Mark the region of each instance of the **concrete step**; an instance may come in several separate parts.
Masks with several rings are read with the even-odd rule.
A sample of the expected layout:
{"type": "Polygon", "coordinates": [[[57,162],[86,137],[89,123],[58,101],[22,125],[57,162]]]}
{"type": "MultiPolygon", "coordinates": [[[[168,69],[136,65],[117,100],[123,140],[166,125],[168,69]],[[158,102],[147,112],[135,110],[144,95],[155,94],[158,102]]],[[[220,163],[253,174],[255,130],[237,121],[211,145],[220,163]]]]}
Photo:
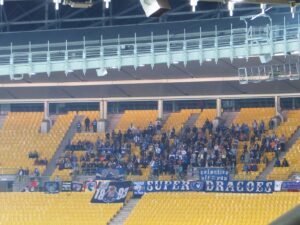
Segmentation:
{"type": "Polygon", "coordinates": [[[108,116],[108,132],[112,132],[115,128],[119,122],[123,114],[111,114],[109,115],[108,116]]]}
{"type": "Polygon", "coordinates": [[[130,214],[133,209],[136,205],[138,203],[139,199],[130,199],[128,203],[125,205],[124,206],[120,211],[108,224],[111,225],[123,225],[126,220],[130,214]]]}
{"type": "Polygon", "coordinates": [[[75,116],[74,120],[73,120],[71,125],[69,129],[66,133],[63,139],[55,153],[51,160],[50,160],[44,173],[43,172],[43,176],[51,176],[54,171],[56,167],[56,163],[64,151],[70,140],[72,140],[76,132],[76,126],[77,122],[81,122],[83,118],[82,116],[75,116]]]}
{"type": "Polygon", "coordinates": [[[239,113],[240,112],[223,112],[222,117],[221,117],[224,122],[224,125],[228,127],[231,126],[231,125],[236,117],[239,113]]]}
{"type": "Polygon", "coordinates": [[[190,127],[190,128],[194,127],[195,124],[200,115],[200,113],[193,113],[186,122],[185,125],[185,127],[190,127]]]}

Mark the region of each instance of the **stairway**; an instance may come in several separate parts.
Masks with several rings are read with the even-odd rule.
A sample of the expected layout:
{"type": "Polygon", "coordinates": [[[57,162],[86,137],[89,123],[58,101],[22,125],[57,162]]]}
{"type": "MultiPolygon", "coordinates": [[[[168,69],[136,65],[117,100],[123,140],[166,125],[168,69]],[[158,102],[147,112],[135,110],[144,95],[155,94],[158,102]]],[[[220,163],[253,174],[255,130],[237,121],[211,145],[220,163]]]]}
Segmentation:
{"type": "Polygon", "coordinates": [[[7,115],[1,115],[0,118],[0,130],[2,128],[7,117],[7,115]]]}
{"type": "MultiPolygon", "coordinates": [[[[300,138],[300,128],[299,126],[296,132],[295,132],[291,138],[286,144],[286,150],[285,152],[281,152],[279,156],[279,159],[282,160],[295,142],[300,138]]],[[[273,159],[265,169],[257,178],[257,180],[265,180],[268,175],[270,174],[274,167],[276,159],[273,159]]]]}
{"type": "Polygon", "coordinates": [[[193,113],[186,122],[184,126],[185,127],[190,127],[190,128],[194,127],[195,124],[200,115],[200,113],[193,113]]]}
{"type": "Polygon", "coordinates": [[[171,114],[172,113],[163,113],[163,117],[161,123],[161,127],[164,127],[165,124],[171,114]]]}
{"type": "Polygon", "coordinates": [[[51,160],[48,164],[46,169],[43,174],[43,176],[51,176],[54,171],[56,167],[56,163],[64,151],[70,140],[72,140],[72,139],[76,132],[76,126],[77,122],[81,122],[83,120],[83,116],[75,116],[75,117],[69,129],[66,133],[63,139],[54,155],[51,160]]]}
{"type": "Polygon", "coordinates": [[[109,225],[123,225],[125,221],[128,217],[133,209],[136,205],[138,203],[139,199],[135,199],[133,198],[129,200],[129,201],[120,211],[108,224],[109,225]]]}
{"type": "Polygon", "coordinates": [[[108,117],[108,126],[107,130],[108,132],[112,132],[116,127],[120,120],[123,114],[109,114],[108,117]]]}
{"type": "Polygon", "coordinates": [[[222,117],[222,121],[225,121],[225,124],[224,125],[228,127],[230,127],[234,120],[237,116],[240,113],[238,112],[223,112],[221,119],[222,117]]]}

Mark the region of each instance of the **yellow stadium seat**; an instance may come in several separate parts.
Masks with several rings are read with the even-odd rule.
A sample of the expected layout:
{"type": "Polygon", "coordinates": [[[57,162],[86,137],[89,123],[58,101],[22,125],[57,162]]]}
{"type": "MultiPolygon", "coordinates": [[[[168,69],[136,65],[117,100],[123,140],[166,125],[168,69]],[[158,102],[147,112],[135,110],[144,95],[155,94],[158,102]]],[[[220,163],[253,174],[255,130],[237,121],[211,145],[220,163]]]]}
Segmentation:
{"type": "Polygon", "coordinates": [[[42,112],[22,112],[20,113],[10,112],[7,117],[4,123],[3,128],[0,132],[0,155],[1,153],[0,162],[1,167],[12,168],[21,168],[19,167],[27,168],[32,172],[35,167],[38,167],[41,173],[45,170],[45,166],[34,166],[34,160],[28,158],[29,152],[37,151],[41,159],[45,158],[50,161],[62,141],[74,118],[74,113],[69,113],[65,115],[59,115],[56,120],[49,133],[44,134],[39,132],[42,120],[44,116],[42,112]]]}
{"type": "Polygon", "coordinates": [[[0,193],[1,210],[0,211],[0,225],[37,225],[41,224],[52,225],[106,225],[118,212],[122,207],[124,203],[110,204],[92,204],[90,203],[93,193],[89,192],[83,192],[79,193],[61,193],[52,195],[43,193],[0,193]]]}
{"type": "Polygon", "coordinates": [[[162,225],[184,225],[188,224],[193,225],[239,225],[243,224],[252,225],[266,225],[280,216],[300,203],[300,195],[297,193],[284,193],[262,194],[233,194],[195,193],[197,192],[181,193],[172,192],[168,193],[148,193],[143,196],[131,213],[125,222],[125,225],[162,225]]]}

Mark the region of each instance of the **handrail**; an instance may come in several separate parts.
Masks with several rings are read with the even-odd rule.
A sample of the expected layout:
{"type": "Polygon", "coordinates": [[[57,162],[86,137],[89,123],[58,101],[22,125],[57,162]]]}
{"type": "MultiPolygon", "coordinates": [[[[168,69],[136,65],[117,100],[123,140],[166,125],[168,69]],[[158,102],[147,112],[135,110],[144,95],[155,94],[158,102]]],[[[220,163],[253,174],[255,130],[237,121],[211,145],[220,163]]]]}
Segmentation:
{"type": "MultiPolygon", "coordinates": [[[[37,44],[19,45],[13,45],[13,43],[9,46],[4,46],[0,47],[0,51],[12,51],[13,53],[17,50],[33,51],[35,49],[39,49],[48,50],[49,46],[49,51],[58,49],[63,50],[67,49],[72,51],[72,47],[77,47],[82,48],[90,46],[92,47],[101,45],[101,44],[105,47],[112,47],[117,45],[132,44],[136,43],[139,44],[151,43],[153,40],[153,43],[162,43],[169,40],[170,42],[177,41],[181,41],[185,39],[186,41],[193,40],[198,40],[201,34],[201,38],[205,40],[214,37],[223,38],[230,37],[232,33],[235,36],[239,34],[245,36],[246,32],[246,28],[236,28],[231,30],[221,30],[205,32],[192,33],[173,34],[167,35],[158,35],[138,37],[126,38],[104,39],[103,38],[101,42],[101,37],[97,40],[69,42],[66,39],[66,42],[54,43],[37,44]]],[[[300,27],[297,24],[287,25],[286,27],[278,25],[273,26],[271,30],[274,32],[282,31],[285,29],[292,29],[300,27]]],[[[256,33],[261,34],[267,27],[252,27],[253,31],[256,31],[256,33]]]]}
{"type": "MultiPolygon", "coordinates": [[[[157,35],[152,34],[148,36],[138,37],[135,35],[131,38],[104,39],[101,37],[97,40],[87,40],[72,42],[36,44],[4,46],[0,48],[0,67],[5,70],[0,71],[1,75],[10,75],[12,79],[17,79],[16,74],[33,74],[41,72],[47,72],[49,76],[52,71],[65,71],[66,75],[68,71],[81,69],[85,73],[87,69],[114,67],[120,68],[125,65],[132,65],[136,68],[141,64],[151,64],[162,63],[160,59],[157,63],[155,57],[164,54],[164,58],[163,62],[169,65],[174,61],[172,54],[180,53],[185,65],[187,61],[197,59],[201,62],[206,59],[215,59],[227,57],[231,59],[235,57],[249,57],[255,54],[249,49],[255,47],[260,49],[262,45],[266,45],[272,48],[271,53],[273,57],[273,46],[277,43],[283,42],[284,49],[284,53],[287,54],[287,44],[289,40],[296,41],[300,39],[300,24],[285,25],[280,25],[257,27],[252,26],[248,28],[239,28],[224,30],[219,30],[216,26],[214,31],[203,32],[199,28],[199,32],[175,34],[157,35]],[[226,53],[218,54],[225,48],[230,49],[230,54],[226,53]],[[242,48],[244,52],[239,51],[239,53],[235,53],[235,48],[242,48]],[[193,52],[193,59],[186,55],[193,52]],[[37,67],[32,65],[38,65],[40,69],[36,70],[37,67]],[[109,63],[105,62],[110,59],[109,63]]],[[[299,47],[293,46],[295,48],[300,49],[300,44],[299,47]]]]}
{"type": "Polygon", "coordinates": [[[19,169],[15,168],[12,168],[0,167],[0,175],[15,175],[17,174],[19,169]]]}

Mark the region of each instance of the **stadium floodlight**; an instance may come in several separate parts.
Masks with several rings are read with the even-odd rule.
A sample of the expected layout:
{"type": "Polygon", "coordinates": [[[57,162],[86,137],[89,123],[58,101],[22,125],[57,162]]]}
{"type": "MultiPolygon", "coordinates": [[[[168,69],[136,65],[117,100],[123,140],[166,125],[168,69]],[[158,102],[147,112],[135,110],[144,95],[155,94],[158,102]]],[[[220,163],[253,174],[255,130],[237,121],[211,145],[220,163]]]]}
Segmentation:
{"type": "Polygon", "coordinates": [[[109,7],[109,3],[110,5],[111,0],[104,0],[105,4],[105,8],[108,9],[109,7]]]}
{"type": "Polygon", "coordinates": [[[295,17],[296,10],[296,6],[292,5],[291,8],[291,12],[293,20],[295,17]]]}
{"type": "Polygon", "coordinates": [[[0,0],[0,4],[1,6],[4,5],[4,0],[0,0]]]}
{"type": "Polygon", "coordinates": [[[198,2],[198,0],[190,0],[190,6],[192,7],[192,11],[195,12],[196,11],[196,7],[198,2]]]}
{"type": "Polygon", "coordinates": [[[235,2],[231,1],[229,1],[228,4],[229,15],[232,16],[233,16],[233,13],[235,5],[234,6],[235,2]]]}
{"type": "Polygon", "coordinates": [[[61,0],[53,0],[53,2],[55,5],[55,10],[59,10],[59,5],[61,2],[61,0]]]}
{"type": "Polygon", "coordinates": [[[265,13],[266,8],[267,4],[262,3],[261,5],[260,3],[260,7],[262,11],[261,14],[264,15],[265,13]]]}

